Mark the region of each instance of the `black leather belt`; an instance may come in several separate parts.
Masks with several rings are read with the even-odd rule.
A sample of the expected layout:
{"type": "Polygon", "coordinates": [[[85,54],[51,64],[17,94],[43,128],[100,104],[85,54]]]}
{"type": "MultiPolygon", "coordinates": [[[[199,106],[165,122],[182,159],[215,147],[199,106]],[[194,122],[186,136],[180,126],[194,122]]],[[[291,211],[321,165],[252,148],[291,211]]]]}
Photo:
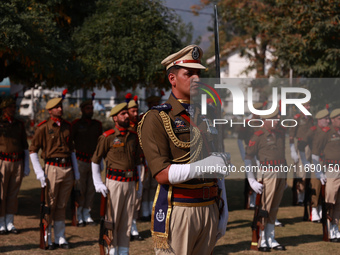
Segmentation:
{"type": "Polygon", "coordinates": [[[62,167],[72,166],[70,165],[72,164],[71,157],[56,157],[54,158],[46,158],[45,161],[46,164],[51,165],[62,167]]]}

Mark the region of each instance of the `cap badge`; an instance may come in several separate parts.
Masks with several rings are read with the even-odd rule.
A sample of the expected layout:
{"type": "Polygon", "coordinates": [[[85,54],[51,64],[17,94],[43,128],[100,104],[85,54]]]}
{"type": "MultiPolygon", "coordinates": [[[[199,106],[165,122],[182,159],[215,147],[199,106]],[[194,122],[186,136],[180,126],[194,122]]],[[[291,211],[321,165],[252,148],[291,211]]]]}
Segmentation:
{"type": "Polygon", "coordinates": [[[194,47],[192,53],[192,58],[195,60],[199,59],[200,55],[198,47],[194,47]]]}

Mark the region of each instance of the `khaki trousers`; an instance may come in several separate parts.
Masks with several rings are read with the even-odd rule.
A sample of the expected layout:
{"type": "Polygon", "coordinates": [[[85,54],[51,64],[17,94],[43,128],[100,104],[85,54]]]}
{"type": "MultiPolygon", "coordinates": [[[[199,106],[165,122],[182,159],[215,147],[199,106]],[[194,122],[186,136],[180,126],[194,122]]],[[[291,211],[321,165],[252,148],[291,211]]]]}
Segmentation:
{"type": "Polygon", "coordinates": [[[154,199],[156,191],[158,185],[157,181],[153,178],[152,178],[150,170],[147,171],[143,184],[143,190],[142,201],[145,202],[152,202],[154,199]]]}
{"type": "Polygon", "coordinates": [[[312,207],[318,207],[319,203],[320,194],[321,190],[321,183],[319,179],[315,178],[315,174],[313,172],[311,180],[311,203],[312,207]]]}
{"type": "Polygon", "coordinates": [[[114,223],[113,240],[112,245],[115,247],[129,247],[131,227],[135,207],[136,189],[135,182],[121,182],[109,179],[106,179],[106,185],[109,191],[110,199],[110,206],[107,212],[107,220],[115,222],[114,223]]]}
{"type": "Polygon", "coordinates": [[[4,217],[7,214],[16,214],[18,206],[18,201],[17,197],[19,192],[22,181],[23,175],[23,161],[12,162],[3,160],[0,160],[0,172],[1,190],[0,188],[1,196],[1,205],[0,217],[4,217]]]}
{"type": "Polygon", "coordinates": [[[326,203],[330,203],[334,205],[332,215],[330,215],[333,219],[333,223],[337,224],[339,223],[340,213],[340,194],[339,190],[340,186],[340,178],[327,178],[327,180],[325,190],[325,201],[326,203]]]}
{"type": "Polygon", "coordinates": [[[219,219],[219,212],[216,203],[212,204],[213,205],[198,207],[189,207],[173,206],[170,222],[169,237],[169,242],[172,252],[162,251],[164,250],[155,249],[157,255],[167,255],[172,254],[181,255],[183,254],[194,255],[198,254],[203,255],[210,255],[212,252],[216,242],[217,230],[219,219]]]}
{"type": "MultiPolygon", "coordinates": [[[[266,210],[268,212],[269,216],[269,217],[264,219],[264,224],[270,223],[271,224],[275,224],[280,203],[283,196],[286,180],[285,182],[285,178],[278,178],[278,174],[274,172],[266,172],[265,174],[264,172],[263,184],[264,186],[262,196],[262,210],[266,210]]],[[[258,180],[261,181],[261,179],[258,180]]]]}
{"type": "Polygon", "coordinates": [[[87,163],[83,161],[77,160],[79,172],[80,172],[80,178],[78,182],[78,187],[80,191],[80,195],[77,202],[78,202],[80,208],[81,207],[91,209],[93,204],[95,192],[95,188],[93,182],[92,174],[91,163],[87,163]]]}
{"type": "Polygon", "coordinates": [[[71,193],[74,181],[74,175],[72,167],[63,167],[53,166],[46,164],[45,167],[45,173],[47,177],[46,181],[48,190],[48,204],[51,210],[51,213],[49,219],[50,224],[52,220],[57,221],[65,221],[65,216],[66,206],[71,193]]]}

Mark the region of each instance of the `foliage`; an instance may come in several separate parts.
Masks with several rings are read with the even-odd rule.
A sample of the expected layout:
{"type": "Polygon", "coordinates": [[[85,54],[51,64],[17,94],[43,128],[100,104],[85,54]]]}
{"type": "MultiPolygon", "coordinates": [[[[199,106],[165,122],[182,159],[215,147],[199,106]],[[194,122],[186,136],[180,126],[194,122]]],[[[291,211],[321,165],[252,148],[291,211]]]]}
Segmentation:
{"type": "MultiPolygon", "coordinates": [[[[248,57],[251,63],[247,71],[256,69],[256,77],[266,77],[273,75],[287,77],[289,68],[293,68],[295,76],[302,75],[308,77],[338,77],[340,73],[339,62],[339,17],[340,0],[326,1],[311,1],[305,0],[299,1],[291,0],[287,1],[279,0],[220,0],[216,2],[219,8],[221,48],[225,55],[234,50],[239,50],[242,56],[248,57]],[[265,64],[271,64],[272,68],[265,73],[265,64]],[[271,59],[267,57],[267,53],[274,55],[271,59]]],[[[199,10],[216,1],[208,0],[202,0],[200,5],[192,7],[199,10]]]]}
{"type": "Polygon", "coordinates": [[[149,0],[139,1],[124,0],[118,1],[99,0],[96,5],[96,11],[92,16],[85,20],[84,25],[75,32],[74,37],[77,47],[77,56],[85,65],[83,72],[88,74],[89,84],[95,83],[110,89],[113,83],[118,91],[140,84],[151,83],[155,85],[162,86],[164,77],[164,69],[160,64],[161,60],[166,56],[181,46],[180,41],[176,35],[177,23],[178,20],[174,14],[161,5],[159,1],[153,1],[149,0]]]}
{"type": "Polygon", "coordinates": [[[140,84],[160,87],[165,86],[163,67],[159,64],[164,57],[182,47],[182,42],[190,40],[190,26],[184,26],[179,17],[162,5],[160,1],[142,0],[121,0],[117,1],[105,0],[29,0],[25,1],[17,0],[2,0],[0,4],[0,74],[0,80],[8,76],[12,81],[32,87],[37,83],[50,87],[68,87],[70,91],[80,88],[91,88],[96,86],[110,88],[114,86],[119,90],[130,88],[140,84]]]}

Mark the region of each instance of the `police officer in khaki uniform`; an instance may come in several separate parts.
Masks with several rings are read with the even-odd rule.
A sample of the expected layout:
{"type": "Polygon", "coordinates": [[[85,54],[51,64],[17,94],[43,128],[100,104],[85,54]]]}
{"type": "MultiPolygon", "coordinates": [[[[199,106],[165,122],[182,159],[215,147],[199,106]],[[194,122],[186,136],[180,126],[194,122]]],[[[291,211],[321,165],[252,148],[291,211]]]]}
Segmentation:
{"type": "Polygon", "coordinates": [[[316,176],[321,182],[322,185],[326,184],[325,191],[325,199],[328,209],[328,213],[332,221],[328,225],[329,240],[332,242],[340,242],[340,233],[338,227],[340,215],[340,194],[339,190],[340,186],[340,176],[339,172],[340,166],[340,108],[331,111],[330,117],[332,124],[328,127],[321,128],[323,132],[314,138],[312,150],[312,158],[315,169],[322,170],[315,172],[316,176]],[[320,157],[322,153],[324,158],[322,167],[320,164],[320,157]]]}
{"type": "MultiPolygon", "coordinates": [[[[316,113],[315,118],[317,121],[317,126],[312,126],[305,135],[303,135],[298,146],[299,153],[303,166],[308,166],[311,162],[306,158],[305,153],[305,146],[309,146],[312,150],[313,142],[314,138],[318,137],[324,132],[322,128],[326,128],[329,124],[329,113],[328,109],[324,109],[316,113]]],[[[312,173],[311,178],[311,209],[310,220],[313,222],[320,222],[322,215],[322,207],[320,203],[319,205],[319,200],[321,188],[321,184],[320,180],[316,178],[314,173],[312,173]]]]}
{"type": "Polygon", "coordinates": [[[110,199],[110,206],[106,214],[107,219],[114,221],[114,227],[112,244],[113,248],[110,249],[110,254],[128,254],[131,228],[132,221],[135,208],[136,194],[136,180],[140,170],[140,152],[137,133],[128,129],[130,121],[126,103],[120,103],[111,110],[110,116],[112,116],[115,123],[115,127],[105,132],[99,137],[97,146],[92,159],[92,171],[95,188],[97,192],[101,192],[105,196],[109,191],[110,199]],[[107,167],[105,185],[101,180],[99,163],[104,159],[107,167]]]}
{"type": "MultiPolygon", "coordinates": [[[[252,119],[259,119],[259,115],[252,114],[251,118],[245,120],[245,125],[240,127],[239,131],[238,132],[238,139],[237,141],[240,153],[243,162],[245,159],[245,149],[244,144],[246,147],[249,143],[250,138],[252,137],[254,133],[258,128],[248,126],[248,122],[252,119]]],[[[255,206],[256,193],[251,189],[247,180],[245,180],[244,197],[244,208],[247,209],[253,209],[255,206]]],[[[260,102],[253,104],[254,109],[260,110],[263,108],[264,104],[260,102]]],[[[252,163],[252,165],[256,166],[257,164],[255,157],[252,163]]]]}
{"type": "Polygon", "coordinates": [[[190,45],[164,59],[162,63],[166,68],[169,81],[172,87],[172,93],[166,103],[155,107],[147,113],[139,123],[138,131],[142,148],[152,175],[159,184],[156,192],[151,222],[151,230],[154,241],[156,254],[211,254],[216,242],[225,232],[228,215],[224,185],[224,181],[214,179],[202,178],[202,172],[198,170],[200,167],[211,166],[225,167],[226,164],[222,157],[213,155],[209,156],[210,147],[207,141],[213,141],[213,135],[207,132],[208,128],[204,116],[200,114],[200,108],[190,104],[191,95],[198,95],[198,88],[196,82],[199,78],[201,69],[206,69],[201,64],[202,51],[197,45],[190,45]],[[222,189],[222,199],[226,202],[220,218],[219,207],[216,201],[218,195],[218,186],[222,189]],[[192,132],[192,139],[189,137],[192,132]]]}
{"type": "MultiPolygon", "coordinates": [[[[289,128],[289,137],[291,157],[296,165],[298,166],[302,164],[301,157],[297,153],[295,145],[294,140],[297,139],[298,146],[303,137],[314,124],[313,116],[305,116],[302,112],[301,114],[295,114],[294,118],[297,122],[297,126],[289,128]]],[[[297,173],[294,173],[294,183],[293,188],[296,188],[293,191],[293,205],[302,205],[304,201],[305,192],[306,178],[310,178],[310,176],[306,176],[306,172],[302,171],[297,173]]],[[[305,155],[308,160],[311,156],[311,152],[309,146],[305,146],[305,155]]],[[[310,101],[302,105],[309,111],[310,107],[310,101]]]]}
{"type": "MultiPolygon", "coordinates": [[[[130,121],[129,130],[136,132],[137,132],[137,128],[139,120],[138,107],[138,101],[137,103],[138,98],[136,95],[133,99],[128,102],[128,107],[127,105],[129,116],[130,121]]],[[[136,221],[137,223],[138,214],[140,209],[142,198],[142,194],[137,194],[136,200],[135,209],[132,222],[131,231],[131,241],[132,241],[136,240],[141,241],[145,239],[141,236],[140,236],[138,231],[136,221]]],[[[141,173],[138,177],[138,189],[141,193],[143,190],[143,183],[145,175],[145,170],[144,165],[141,169],[141,173]]]]}
{"type": "Polygon", "coordinates": [[[29,165],[29,160],[28,145],[24,123],[18,120],[14,117],[16,109],[16,102],[12,97],[3,99],[0,105],[2,112],[0,119],[0,164],[1,188],[0,192],[1,196],[0,207],[0,235],[8,233],[6,232],[18,234],[18,230],[14,227],[14,214],[17,212],[18,202],[17,198],[21,184],[23,176],[28,176],[30,172],[29,165]]]}
{"type": "MultiPolygon", "coordinates": [[[[141,213],[142,215],[140,219],[145,222],[147,221],[151,221],[151,216],[152,212],[153,202],[155,195],[158,183],[157,182],[153,177],[152,179],[151,173],[147,165],[145,158],[143,158],[143,163],[145,171],[145,177],[143,181],[143,187],[141,213]]],[[[161,98],[160,96],[152,95],[153,96],[149,96],[146,100],[148,106],[148,110],[149,110],[153,107],[159,105],[161,98]]],[[[141,115],[140,119],[142,119],[143,115],[141,115]]]]}
{"type": "Polygon", "coordinates": [[[91,165],[91,159],[96,148],[98,139],[102,132],[102,124],[100,121],[92,119],[93,115],[93,100],[87,100],[81,103],[80,108],[82,113],[82,117],[73,121],[72,126],[71,138],[73,139],[75,147],[78,166],[80,174],[80,179],[76,186],[80,191],[80,195],[77,202],[78,203],[77,214],[78,226],[92,225],[95,224],[90,214],[93,203],[95,191],[93,183],[91,165]]]}
{"type": "Polygon", "coordinates": [[[263,127],[256,131],[250,140],[246,151],[245,164],[248,169],[251,169],[251,161],[255,155],[260,162],[260,167],[257,176],[257,181],[255,180],[254,173],[250,171],[247,171],[247,175],[250,186],[257,193],[262,193],[261,209],[268,212],[268,217],[264,217],[263,220],[264,230],[260,231],[259,251],[270,251],[270,249],[279,250],[285,250],[285,247],[279,244],[275,239],[275,221],[286,183],[286,177],[283,171],[272,171],[273,167],[277,167],[279,169],[286,164],[285,155],[285,133],[278,126],[280,117],[277,110],[273,113],[266,116],[261,116],[264,122],[263,127]],[[262,185],[259,181],[262,181],[262,185]]]}
{"type": "Polygon", "coordinates": [[[74,146],[71,137],[71,124],[62,118],[63,113],[62,98],[53,98],[47,102],[46,107],[50,115],[50,118],[40,123],[37,128],[29,148],[31,161],[38,180],[40,181],[42,187],[47,187],[48,192],[47,203],[50,208],[49,227],[47,231],[48,243],[48,249],[53,249],[57,247],[68,249],[69,245],[65,237],[65,213],[66,205],[70,195],[74,181],[80,179],[77,163],[76,155],[74,151],[74,146]],[[44,169],[41,166],[38,157],[38,153],[41,148],[41,156],[45,162],[44,169]],[[51,229],[52,219],[54,222],[54,234],[55,240],[53,245],[51,235],[51,229]]]}

